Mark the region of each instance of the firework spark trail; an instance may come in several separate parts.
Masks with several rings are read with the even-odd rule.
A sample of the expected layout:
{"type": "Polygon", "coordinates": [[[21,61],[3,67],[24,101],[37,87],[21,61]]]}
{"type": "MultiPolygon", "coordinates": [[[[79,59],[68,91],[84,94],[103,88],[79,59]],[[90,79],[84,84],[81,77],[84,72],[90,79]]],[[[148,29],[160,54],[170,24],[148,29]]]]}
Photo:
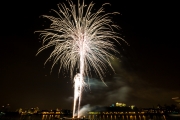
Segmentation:
{"type": "MultiPolygon", "coordinates": [[[[77,73],[74,78],[74,103],[73,107],[74,105],[73,110],[73,116],[76,116],[76,107],[77,107],[78,111],[80,110],[80,104],[82,91],[84,88],[85,87],[88,85],[83,81],[81,80],[83,80],[81,74],[79,73],[77,73]],[[78,106],[77,106],[76,105],[78,101],[78,106]]],[[[76,117],[79,117],[79,113],[78,116],[76,117]]]]}
{"type": "Polygon", "coordinates": [[[74,78],[74,103],[73,112],[73,116],[75,116],[76,108],[76,104],[78,99],[80,95],[80,84],[81,86],[80,79],[80,74],[76,74],[76,76],[74,78]]]}
{"type": "MultiPolygon", "coordinates": [[[[110,60],[114,58],[112,53],[117,53],[119,52],[115,49],[114,42],[119,43],[117,39],[120,39],[127,42],[120,37],[119,37],[117,32],[113,31],[113,28],[119,28],[118,26],[113,24],[112,19],[111,21],[110,16],[118,12],[110,13],[105,13],[103,6],[95,12],[93,14],[92,9],[95,3],[91,2],[87,7],[82,0],[82,4],[78,1],[78,6],[75,6],[71,0],[68,0],[69,6],[67,6],[63,3],[64,4],[58,4],[59,11],[53,10],[59,17],[44,15],[42,16],[46,18],[52,22],[50,28],[40,31],[40,35],[43,41],[43,46],[39,49],[37,54],[46,49],[53,46],[55,47],[54,49],[45,63],[50,60],[54,60],[52,65],[51,70],[58,61],[60,63],[59,72],[63,67],[66,71],[70,70],[71,79],[74,77],[73,73],[77,67],[79,71],[77,75],[79,80],[74,80],[75,84],[78,82],[78,87],[75,85],[79,90],[75,91],[78,96],[74,96],[74,104],[78,97],[79,98],[78,109],[79,112],[80,107],[81,97],[84,81],[84,76],[88,76],[92,68],[93,68],[95,72],[100,78],[104,83],[103,77],[105,74],[104,70],[106,70],[108,64],[108,66],[113,69],[111,65],[110,60]]],[[[73,110],[76,106],[75,104],[73,110]]],[[[78,116],[79,118],[79,113],[78,116]]]]}

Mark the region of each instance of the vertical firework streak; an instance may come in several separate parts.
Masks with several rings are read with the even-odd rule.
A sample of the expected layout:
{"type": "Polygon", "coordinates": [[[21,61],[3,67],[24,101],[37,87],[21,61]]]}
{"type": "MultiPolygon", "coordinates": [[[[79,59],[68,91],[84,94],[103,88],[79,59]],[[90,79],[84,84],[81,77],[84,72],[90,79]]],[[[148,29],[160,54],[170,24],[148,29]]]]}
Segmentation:
{"type": "MultiPolygon", "coordinates": [[[[75,75],[74,80],[74,99],[73,114],[73,118],[76,114],[76,107],[78,112],[81,111],[80,110],[81,95],[82,93],[83,87],[87,85],[86,84],[83,79],[82,77],[84,77],[79,73],[75,75]],[[78,106],[76,105],[77,103],[78,101],[78,106]]],[[[80,114],[79,115],[79,112],[77,115],[78,119],[80,114]]]]}
{"type": "Polygon", "coordinates": [[[104,70],[106,70],[108,66],[113,69],[109,60],[114,58],[112,53],[117,53],[119,52],[115,49],[114,42],[119,43],[117,39],[120,39],[124,41],[112,28],[119,28],[118,26],[113,24],[112,19],[111,21],[110,16],[114,14],[118,14],[117,12],[109,13],[105,13],[103,6],[106,4],[103,4],[102,7],[93,13],[92,10],[94,3],[91,2],[88,6],[84,4],[83,0],[81,5],[78,0],[78,6],[75,6],[71,0],[68,0],[69,6],[67,6],[63,3],[64,4],[58,4],[59,11],[53,10],[57,15],[58,17],[43,15],[43,17],[48,18],[52,22],[50,28],[40,31],[40,35],[43,41],[43,46],[39,49],[37,54],[46,49],[50,47],[54,46],[54,49],[45,63],[50,60],[53,60],[53,64],[51,70],[58,61],[60,65],[59,72],[63,68],[68,71],[70,69],[71,79],[74,77],[73,73],[76,67],[79,71],[74,78],[74,99],[73,118],[76,110],[76,103],[78,100],[78,105],[77,116],[79,117],[80,104],[82,97],[82,91],[85,85],[84,78],[85,76],[89,76],[89,74],[92,68],[104,83],[103,77],[105,74],[104,70]]]}
{"type": "Polygon", "coordinates": [[[77,101],[80,95],[80,91],[81,81],[80,74],[76,74],[76,76],[74,78],[74,100],[73,113],[73,118],[75,116],[76,106],[77,101]]]}

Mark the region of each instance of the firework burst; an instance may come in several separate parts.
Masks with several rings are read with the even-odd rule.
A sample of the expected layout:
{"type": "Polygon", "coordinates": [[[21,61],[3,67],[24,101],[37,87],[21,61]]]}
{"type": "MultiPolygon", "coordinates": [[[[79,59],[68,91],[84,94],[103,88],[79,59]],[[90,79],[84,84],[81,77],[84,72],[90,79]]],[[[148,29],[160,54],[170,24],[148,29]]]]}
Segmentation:
{"type": "Polygon", "coordinates": [[[77,6],[70,0],[68,0],[68,6],[64,4],[58,4],[59,11],[53,10],[57,15],[57,17],[46,15],[42,15],[51,21],[50,28],[42,30],[36,32],[40,32],[40,36],[43,41],[42,47],[38,51],[37,55],[42,51],[50,47],[54,46],[54,49],[45,63],[50,60],[53,60],[52,69],[56,63],[60,64],[59,72],[62,68],[70,72],[71,78],[73,78],[75,69],[79,69],[74,79],[75,85],[74,83],[75,93],[74,102],[73,117],[75,114],[76,102],[79,98],[78,106],[77,115],[80,108],[80,105],[82,90],[84,86],[84,76],[89,76],[92,70],[92,68],[104,83],[103,78],[105,74],[105,70],[107,69],[107,65],[113,69],[109,60],[114,58],[112,53],[117,53],[119,52],[115,49],[114,42],[119,43],[118,39],[124,40],[120,37],[118,33],[113,30],[114,28],[119,29],[119,27],[113,23],[110,17],[111,15],[118,14],[117,12],[111,13],[105,13],[104,8],[104,3],[101,8],[94,12],[93,13],[93,8],[94,4],[92,1],[88,6],[84,4],[83,0],[81,5],[79,1],[77,6]]]}

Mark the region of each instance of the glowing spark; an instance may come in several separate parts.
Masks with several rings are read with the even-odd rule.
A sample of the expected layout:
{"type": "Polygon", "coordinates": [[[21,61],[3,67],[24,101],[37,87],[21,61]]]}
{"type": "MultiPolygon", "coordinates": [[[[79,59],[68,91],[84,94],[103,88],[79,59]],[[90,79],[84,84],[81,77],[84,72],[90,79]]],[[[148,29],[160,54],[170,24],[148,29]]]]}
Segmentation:
{"type": "MultiPolygon", "coordinates": [[[[75,84],[74,99],[73,117],[74,117],[77,99],[79,98],[78,109],[79,112],[80,107],[81,97],[84,81],[84,76],[88,76],[92,68],[93,68],[95,72],[100,78],[103,82],[103,77],[105,74],[104,69],[105,71],[107,65],[113,69],[109,60],[113,58],[112,52],[118,52],[114,47],[114,42],[118,43],[117,39],[120,39],[124,41],[112,28],[119,28],[118,26],[113,24],[112,20],[110,19],[110,15],[117,14],[117,12],[111,13],[105,13],[103,6],[95,12],[93,14],[92,9],[95,3],[91,2],[87,7],[84,3],[84,0],[81,5],[78,0],[78,6],[75,6],[71,0],[68,0],[69,6],[67,6],[64,4],[58,4],[59,11],[52,10],[58,15],[58,17],[43,15],[43,17],[48,18],[52,22],[49,28],[42,31],[38,31],[40,35],[43,40],[43,46],[39,50],[37,54],[46,49],[53,46],[55,47],[54,49],[45,63],[50,60],[53,60],[52,69],[58,61],[60,64],[59,72],[63,68],[68,71],[69,69],[72,78],[74,76],[73,73],[76,67],[79,71],[74,80],[75,84]]],[[[79,118],[79,113],[78,116],[79,118]]]]}
{"type": "Polygon", "coordinates": [[[75,116],[76,108],[76,103],[78,102],[78,98],[79,98],[78,111],[80,110],[80,104],[82,91],[83,87],[87,85],[86,84],[81,77],[82,77],[81,74],[77,73],[79,74],[76,74],[75,78],[74,76],[74,103],[73,112],[73,116],[75,116]]]}

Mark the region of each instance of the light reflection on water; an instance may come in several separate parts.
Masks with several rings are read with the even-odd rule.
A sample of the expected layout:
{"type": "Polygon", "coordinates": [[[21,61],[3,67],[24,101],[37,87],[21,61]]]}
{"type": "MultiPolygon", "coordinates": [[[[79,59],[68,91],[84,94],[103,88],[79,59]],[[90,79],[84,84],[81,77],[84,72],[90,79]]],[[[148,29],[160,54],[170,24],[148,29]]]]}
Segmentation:
{"type": "Polygon", "coordinates": [[[110,115],[112,116],[107,116],[109,115],[105,116],[103,114],[102,118],[96,118],[96,116],[93,116],[89,119],[92,120],[167,120],[165,116],[143,116],[145,115],[141,116],[135,116],[129,115],[131,116],[127,115],[118,116],[120,115],[115,116],[117,115],[114,116],[110,115]]]}
{"type": "Polygon", "coordinates": [[[60,119],[62,117],[59,115],[42,115],[42,120],[49,120],[60,119]]]}
{"type": "MultiPolygon", "coordinates": [[[[168,118],[168,119],[164,116],[143,116],[145,115],[141,116],[131,116],[133,115],[129,116],[127,115],[117,116],[119,115],[115,116],[111,116],[113,115],[109,116],[103,115],[102,118],[95,118],[98,116],[91,116],[93,117],[88,119],[91,120],[180,120],[180,117],[176,118],[178,117],[172,118],[168,118]]],[[[7,116],[2,118],[1,116],[0,119],[1,120],[60,120],[60,118],[64,117],[61,115],[35,115],[29,116],[23,115],[21,116],[7,116]]],[[[70,120],[69,118],[68,120],[70,120]]]]}

